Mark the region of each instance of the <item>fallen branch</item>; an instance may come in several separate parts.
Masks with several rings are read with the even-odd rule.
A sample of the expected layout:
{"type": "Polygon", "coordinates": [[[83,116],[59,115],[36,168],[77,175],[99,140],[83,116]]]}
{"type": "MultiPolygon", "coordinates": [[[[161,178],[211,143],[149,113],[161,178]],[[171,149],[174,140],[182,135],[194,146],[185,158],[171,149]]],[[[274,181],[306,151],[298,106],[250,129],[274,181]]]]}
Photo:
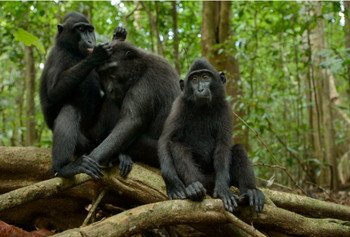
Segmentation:
{"type": "Polygon", "coordinates": [[[90,209],[88,214],[82,225],[83,226],[85,226],[92,222],[93,221],[91,221],[96,213],[97,208],[100,203],[102,199],[105,195],[107,191],[106,189],[103,189],[100,194],[99,194],[97,198],[93,203],[93,204],[90,209]]]}
{"type": "MultiPolygon", "coordinates": [[[[254,230],[250,226],[246,228],[239,225],[225,214],[221,200],[206,199],[201,202],[193,202],[186,200],[177,200],[154,203],[135,208],[85,227],[68,230],[56,235],[58,237],[76,237],[87,236],[91,237],[98,236],[123,236],[135,234],[147,229],[158,228],[162,226],[182,224],[187,224],[224,223],[230,221],[236,226],[248,232],[252,236],[265,236],[259,232],[254,230]]],[[[327,237],[331,236],[344,237],[349,236],[350,232],[350,227],[348,222],[331,219],[315,219],[309,218],[278,208],[267,206],[262,214],[253,219],[260,226],[269,227],[283,232],[289,234],[307,236],[327,237]]]]}
{"type": "Polygon", "coordinates": [[[279,192],[267,189],[263,189],[264,194],[270,198],[277,206],[291,211],[307,215],[307,216],[325,218],[333,218],[350,221],[350,207],[348,206],[327,202],[307,197],[293,194],[284,192],[279,192]]]}
{"type": "MultiPolygon", "coordinates": [[[[268,229],[277,230],[281,232],[293,235],[297,235],[313,237],[328,237],[332,236],[341,237],[346,237],[350,236],[350,222],[333,219],[317,219],[306,217],[284,209],[267,205],[266,205],[263,212],[253,219],[257,226],[262,226],[268,229]]],[[[245,218],[245,212],[240,217],[244,220],[250,219],[252,217],[250,215],[245,218]]]]}
{"type": "Polygon", "coordinates": [[[0,211],[1,211],[35,200],[42,198],[48,197],[61,192],[64,190],[74,187],[87,181],[92,179],[87,175],[81,174],[75,176],[71,179],[66,179],[58,177],[37,183],[27,187],[25,187],[0,195],[0,211]]]}
{"type": "Polygon", "coordinates": [[[51,160],[51,153],[49,149],[38,148],[32,147],[8,147],[0,146],[0,193],[4,193],[16,189],[30,185],[40,181],[47,180],[53,176],[52,172],[50,172],[51,160]]]}
{"type": "Polygon", "coordinates": [[[231,213],[229,212],[225,212],[226,217],[230,223],[231,223],[235,226],[242,230],[248,234],[252,236],[262,237],[266,236],[260,232],[252,226],[249,225],[244,222],[231,213]]]}
{"type": "Polygon", "coordinates": [[[165,184],[162,178],[161,178],[159,170],[152,168],[142,164],[134,164],[132,169],[127,178],[120,177],[117,169],[112,169],[106,172],[104,177],[102,181],[106,184],[111,187],[121,195],[129,197],[134,199],[143,204],[147,204],[149,203],[163,201],[167,200],[165,184]]]}
{"type": "Polygon", "coordinates": [[[91,237],[98,236],[128,236],[142,232],[144,230],[158,228],[164,226],[183,224],[214,223],[221,223],[230,222],[239,228],[245,231],[253,237],[263,237],[266,236],[245,223],[237,220],[239,218],[234,218],[232,214],[226,215],[221,201],[219,200],[206,199],[202,202],[193,202],[186,200],[177,200],[154,203],[145,205],[126,211],[122,213],[85,227],[68,230],[53,236],[62,237],[75,237],[87,236],[91,237]]]}
{"type": "MultiPolygon", "coordinates": [[[[265,205],[264,211],[260,214],[254,217],[253,214],[249,208],[244,208],[238,216],[242,218],[248,223],[254,222],[257,225],[275,229],[284,233],[311,236],[349,236],[350,232],[350,222],[346,222],[333,219],[316,219],[310,218],[270,205],[265,205]]],[[[158,201],[166,200],[165,191],[165,183],[161,178],[158,171],[150,170],[143,166],[135,164],[127,179],[122,178],[118,175],[112,173],[117,171],[114,169],[108,172],[104,180],[105,182],[119,192],[120,194],[125,195],[137,200],[141,203],[160,202],[158,201]]],[[[308,202],[315,202],[322,205],[318,206],[321,208],[325,205],[334,205],[343,207],[344,206],[295,195],[299,197],[303,200],[308,200],[308,202]]],[[[267,192],[263,189],[266,196],[272,199],[277,191],[267,192]]],[[[347,213],[348,208],[341,209],[347,213]]],[[[285,193],[281,193],[281,199],[285,193]]]]}

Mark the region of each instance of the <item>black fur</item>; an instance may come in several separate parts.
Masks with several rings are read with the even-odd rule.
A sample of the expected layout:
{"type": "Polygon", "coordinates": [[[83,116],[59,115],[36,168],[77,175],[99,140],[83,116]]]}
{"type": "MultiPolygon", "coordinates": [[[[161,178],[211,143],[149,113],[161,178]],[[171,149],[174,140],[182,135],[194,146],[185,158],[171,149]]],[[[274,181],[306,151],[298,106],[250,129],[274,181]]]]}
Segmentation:
{"type": "Polygon", "coordinates": [[[227,210],[232,211],[237,208],[237,197],[229,189],[229,185],[237,185],[242,193],[249,195],[250,203],[257,211],[261,211],[263,207],[264,197],[261,191],[256,188],[252,165],[248,159],[246,153],[241,145],[231,146],[231,122],[230,108],[225,99],[224,84],[226,80],[224,74],[217,72],[205,59],[198,59],[193,63],[185,80],[183,93],[175,100],[170,114],[166,121],[163,132],[159,140],[159,155],[162,175],[166,183],[169,198],[183,198],[187,197],[193,200],[202,200],[207,191],[211,194],[222,199],[227,210]]]}
{"type": "Polygon", "coordinates": [[[114,31],[112,40],[125,41],[127,34],[127,30],[125,28],[118,26],[120,27],[116,27],[114,31]]]}
{"type": "Polygon", "coordinates": [[[97,79],[98,77],[94,69],[103,63],[110,57],[111,49],[109,45],[105,44],[95,46],[96,42],[93,27],[83,15],[75,12],[66,15],[62,24],[58,25],[58,31],[56,37],[56,42],[49,55],[47,60],[41,77],[40,92],[40,100],[45,120],[48,126],[53,132],[53,146],[52,150],[53,164],[53,171],[59,176],[68,177],[78,173],[84,172],[94,177],[98,177],[102,174],[94,168],[99,167],[95,161],[88,158],[81,158],[73,160],[74,156],[80,156],[91,149],[91,142],[87,131],[95,123],[102,101],[101,89],[97,79]]]}
{"type": "Polygon", "coordinates": [[[172,102],[180,94],[179,78],[175,70],[162,58],[156,55],[148,53],[126,42],[115,40],[111,43],[113,52],[110,60],[98,70],[101,83],[106,92],[106,96],[110,101],[109,107],[115,110],[119,110],[119,114],[112,129],[106,139],[90,153],[89,157],[102,164],[113,162],[115,155],[121,152],[128,154],[137,159],[145,163],[155,166],[159,166],[157,155],[157,140],[161,133],[164,122],[170,110],[172,102]]]}
{"type": "Polygon", "coordinates": [[[181,79],[179,82],[181,90],[185,89],[184,88],[184,80],[181,79]]]}

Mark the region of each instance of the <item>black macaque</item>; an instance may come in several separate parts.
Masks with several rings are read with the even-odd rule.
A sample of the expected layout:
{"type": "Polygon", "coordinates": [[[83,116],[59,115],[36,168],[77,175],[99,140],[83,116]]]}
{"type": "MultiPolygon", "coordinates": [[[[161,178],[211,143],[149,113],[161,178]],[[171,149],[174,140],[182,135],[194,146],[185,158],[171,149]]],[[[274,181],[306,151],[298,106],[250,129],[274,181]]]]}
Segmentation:
{"type": "Polygon", "coordinates": [[[100,177],[101,174],[98,163],[89,157],[80,156],[88,152],[92,149],[88,133],[89,129],[96,121],[103,99],[100,85],[98,81],[98,76],[94,69],[103,64],[110,56],[112,52],[112,47],[108,44],[101,44],[96,46],[94,28],[89,22],[85,16],[75,12],[66,15],[62,23],[57,26],[58,30],[55,44],[50,53],[47,60],[41,77],[40,92],[40,100],[45,120],[48,126],[53,132],[53,146],[52,151],[53,163],[52,167],[57,176],[69,177],[78,173],[85,173],[95,178],[100,177]],[[80,157],[75,160],[74,157],[80,157]]]}
{"type": "MultiPolygon", "coordinates": [[[[101,106],[97,121],[93,127],[89,131],[89,136],[94,142],[94,147],[98,146],[110,133],[113,129],[120,116],[120,110],[122,102],[124,92],[122,87],[114,87],[112,83],[101,85],[104,95],[103,102],[101,106]],[[114,93],[111,93],[111,90],[114,90],[114,93]]],[[[126,177],[129,172],[131,171],[133,163],[131,157],[125,154],[119,154],[119,168],[121,177],[126,177]]],[[[127,34],[126,28],[121,27],[116,27],[114,31],[112,40],[125,41],[127,34]]],[[[97,73],[105,70],[103,65],[96,69],[97,73]]],[[[116,161],[104,165],[113,166],[116,161]]],[[[106,167],[101,165],[100,165],[100,168],[106,167]]]]}
{"type": "Polygon", "coordinates": [[[170,199],[187,198],[194,200],[202,200],[207,192],[223,200],[225,208],[231,212],[236,210],[238,197],[229,190],[230,185],[237,185],[242,195],[248,195],[250,204],[258,212],[262,211],[264,203],[264,194],[256,188],[254,172],[243,146],[237,145],[232,146],[231,139],[231,121],[230,108],[225,98],[224,84],[226,80],[225,75],[216,71],[205,59],[197,59],[192,65],[183,85],[183,91],[173,104],[171,111],[165,123],[163,131],[158,143],[158,155],[160,160],[161,172],[167,186],[167,192],[170,199]]]}
{"type": "Polygon", "coordinates": [[[159,164],[157,153],[157,141],[162,131],[163,125],[166,118],[170,111],[172,103],[180,93],[179,76],[173,68],[167,61],[160,57],[142,50],[134,46],[129,43],[118,40],[113,40],[111,44],[113,49],[112,55],[109,61],[98,69],[99,78],[103,88],[110,103],[106,106],[115,110],[119,110],[119,115],[116,121],[112,122],[112,128],[107,137],[87,156],[102,165],[112,163],[118,153],[127,154],[139,161],[157,167],[159,164]]]}

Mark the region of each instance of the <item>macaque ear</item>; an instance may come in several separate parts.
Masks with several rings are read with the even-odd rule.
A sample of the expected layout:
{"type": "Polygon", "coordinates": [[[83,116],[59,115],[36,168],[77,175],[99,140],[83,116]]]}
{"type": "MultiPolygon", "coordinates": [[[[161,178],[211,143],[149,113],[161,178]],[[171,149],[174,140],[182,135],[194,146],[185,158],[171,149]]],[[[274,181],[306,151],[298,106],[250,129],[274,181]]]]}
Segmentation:
{"type": "Polygon", "coordinates": [[[185,89],[184,88],[184,80],[182,79],[181,78],[179,82],[181,90],[185,89]]]}
{"type": "Polygon", "coordinates": [[[224,72],[220,72],[220,74],[219,72],[220,78],[224,85],[226,82],[226,77],[224,72]]]}
{"type": "Polygon", "coordinates": [[[59,35],[61,32],[62,32],[64,28],[62,24],[58,24],[57,27],[59,35]]]}

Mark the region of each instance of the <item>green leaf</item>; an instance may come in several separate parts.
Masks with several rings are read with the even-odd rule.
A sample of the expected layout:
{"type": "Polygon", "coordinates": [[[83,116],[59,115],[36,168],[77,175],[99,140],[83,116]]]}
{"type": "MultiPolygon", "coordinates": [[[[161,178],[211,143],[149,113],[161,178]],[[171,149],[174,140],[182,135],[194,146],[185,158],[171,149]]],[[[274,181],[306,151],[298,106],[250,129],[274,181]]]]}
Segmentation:
{"type": "Polygon", "coordinates": [[[34,45],[41,53],[45,53],[45,50],[43,45],[39,38],[27,31],[21,28],[19,28],[15,33],[14,31],[13,36],[16,38],[14,39],[23,43],[27,46],[29,46],[34,45]]]}

